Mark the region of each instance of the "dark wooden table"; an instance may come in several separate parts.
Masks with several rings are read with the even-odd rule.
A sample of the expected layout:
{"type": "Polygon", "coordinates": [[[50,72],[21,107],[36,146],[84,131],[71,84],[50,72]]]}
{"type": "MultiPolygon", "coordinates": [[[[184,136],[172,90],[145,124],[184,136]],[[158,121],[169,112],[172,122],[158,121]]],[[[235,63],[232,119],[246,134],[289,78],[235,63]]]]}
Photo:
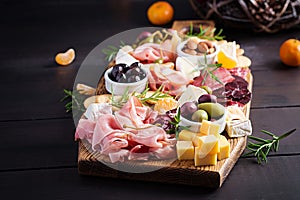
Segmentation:
{"type": "MultiPolygon", "coordinates": [[[[76,74],[83,60],[94,47],[107,38],[119,32],[138,27],[151,26],[147,20],[145,12],[152,1],[133,0],[129,1],[121,0],[101,1],[93,0],[83,1],[77,0],[55,1],[11,1],[7,0],[0,3],[0,25],[1,29],[0,48],[0,81],[1,85],[0,112],[0,191],[1,199],[165,199],[300,199],[299,185],[300,181],[300,80],[300,68],[289,68],[281,64],[278,54],[280,44],[286,39],[300,37],[300,29],[293,29],[275,34],[258,34],[248,31],[234,30],[225,27],[225,34],[228,40],[235,40],[245,49],[246,55],[252,59],[253,63],[251,67],[254,77],[253,97],[251,111],[251,118],[255,135],[261,136],[259,132],[264,129],[280,134],[293,128],[298,128],[297,132],[281,142],[279,153],[270,156],[266,165],[257,165],[254,158],[240,158],[221,188],[217,190],[211,190],[194,187],[123,180],[104,178],[80,176],[77,171],[77,143],[73,141],[75,128],[71,114],[66,113],[60,100],[63,96],[63,88],[72,89],[76,74]],[[76,60],[69,67],[60,67],[55,64],[54,57],[55,53],[74,46],[77,54],[76,60]]],[[[171,1],[175,9],[175,20],[197,19],[188,1],[171,1]]]]}

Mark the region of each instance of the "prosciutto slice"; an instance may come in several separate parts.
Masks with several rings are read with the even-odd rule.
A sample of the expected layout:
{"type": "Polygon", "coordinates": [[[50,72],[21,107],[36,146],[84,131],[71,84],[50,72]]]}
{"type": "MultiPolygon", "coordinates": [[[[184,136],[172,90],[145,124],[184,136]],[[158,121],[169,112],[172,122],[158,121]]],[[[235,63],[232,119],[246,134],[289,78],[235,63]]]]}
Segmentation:
{"type": "Polygon", "coordinates": [[[121,141],[124,137],[127,133],[128,132],[124,131],[116,119],[114,115],[107,114],[105,115],[101,115],[97,120],[92,141],[92,146],[93,150],[98,150],[102,152],[106,151],[107,142],[109,144],[113,144],[115,150],[116,146],[116,145],[120,148],[124,147],[124,143],[116,141],[117,140],[108,139],[103,142],[104,138],[105,138],[111,135],[115,136],[114,139],[117,136],[121,136],[120,138],[118,137],[121,141]]]}
{"type": "Polygon", "coordinates": [[[220,83],[212,78],[211,77],[210,75],[207,75],[206,78],[201,73],[199,77],[194,78],[194,82],[192,84],[199,87],[200,86],[209,86],[212,90],[216,90],[224,86],[225,84],[234,80],[234,78],[230,73],[229,71],[221,67],[219,68],[213,72],[214,76],[216,76],[223,84],[220,83]]]}
{"type": "Polygon", "coordinates": [[[164,63],[165,62],[172,61],[174,57],[174,53],[173,53],[171,48],[172,48],[171,42],[170,40],[166,40],[164,43],[160,44],[150,43],[146,43],[142,45],[137,47],[131,54],[134,58],[144,63],[152,63],[157,61],[158,60],[162,59],[164,63]]]}
{"type": "Polygon", "coordinates": [[[95,121],[99,118],[100,115],[107,114],[112,114],[112,105],[111,105],[107,103],[93,103],[89,105],[85,113],[84,114],[85,117],[90,120],[95,121]]]}
{"type": "Polygon", "coordinates": [[[168,158],[175,153],[173,139],[170,139],[168,134],[160,127],[150,124],[155,121],[158,114],[157,112],[152,110],[150,107],[144,106],[138,98],[132,96],[124,106],[118,111],[113,114],[103,106],[99,111],[100,115],[94,115],[89,119],[81,119],[76,130],[75,137],[77,139],[87,139],[92,145],[92,149],[108,156],[112,163],[118,162],[122,162],[126,160],[147,160],[154,157],[156,158],[163,159],[168,158]]]}
{"type": "Polygon", "coordinates": [[[75,140],[80,139],[87,139],[91,144],[93,136],[96,123],[93,121],[86,119],[80,119],[76,129],[75,136],[75,140]]]}
{"type": "Polygon", "coordinates": [[[116,119],[117,119],[121,126],[122,127],[140,127],[138,128],[144,127],[146,122],[150,122],[155,120],[155,117],[159,114],[155,111],[152,111],[151,108],[144,106],[143,105],[137,97],[131,96],[128,101],[119,111],[115,112],[116,119]]]}
{"type": "Polygon", "coordinates": [[[179,96],[186,89],[186,85],[187,85],[189,81],[185,78],[182,72],[176,71],[168,68],[157,66],[159,65],[151,65],[149,69],[148,77],[149,81],[149,85],[152,90],[157,90],[162,84],[163,86],[163,92],[169,93],[171,95],[175,96],[179,96]]]}

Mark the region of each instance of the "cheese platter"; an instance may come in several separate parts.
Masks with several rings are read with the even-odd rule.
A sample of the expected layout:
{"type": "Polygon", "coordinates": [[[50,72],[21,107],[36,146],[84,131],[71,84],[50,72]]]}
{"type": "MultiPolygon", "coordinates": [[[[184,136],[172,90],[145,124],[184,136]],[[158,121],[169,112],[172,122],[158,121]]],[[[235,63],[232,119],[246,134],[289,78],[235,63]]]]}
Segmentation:
{"type": "Polygon", "coordinates": [[[212,188],[220,188],[226,178],[245,149],[247,136],[252,133],[251,121],[249,119],[253,79],[250,68],[251,60],[244,55],[244,50],[234,41],[227,41],[222,38],[220,32],[215,33],[214,23],[210,21],[176,21],[170,29],[148,34],[135,45],[128,45],[121,47],[103,75],[100,79],[94,95],[86,100],[85,105],[86,109],[76,128],[75,137],[79,144],[78,157],[78,168],[79,174],[105,177],[190,185],[212,188]],[[156,40],[149,40],[155,36],[156,40]]]}

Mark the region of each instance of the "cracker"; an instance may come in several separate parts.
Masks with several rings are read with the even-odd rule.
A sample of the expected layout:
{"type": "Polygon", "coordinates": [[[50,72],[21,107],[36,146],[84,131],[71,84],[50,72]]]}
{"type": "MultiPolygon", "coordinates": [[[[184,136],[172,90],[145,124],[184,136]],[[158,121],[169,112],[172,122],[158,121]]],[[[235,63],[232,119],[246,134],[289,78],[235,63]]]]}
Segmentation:
{"type": "Polygon", "coordinates": [[[244,56],[238,56],[237,59],[238,63],[237,61],[237,66],[240,67],[247,67],[251,66],[251,61],[248,57],[244,56]]]}

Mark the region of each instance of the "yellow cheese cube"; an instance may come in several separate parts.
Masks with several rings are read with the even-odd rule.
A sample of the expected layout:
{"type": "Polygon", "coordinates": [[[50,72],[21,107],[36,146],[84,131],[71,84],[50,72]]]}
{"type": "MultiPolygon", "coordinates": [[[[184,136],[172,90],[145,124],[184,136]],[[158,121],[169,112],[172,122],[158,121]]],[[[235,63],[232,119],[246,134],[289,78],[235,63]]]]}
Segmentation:
{"type": "Polygon", "coordinates": [[[218,138],[213,135],[209,135],[205,136],[197,136],[193,138],[193,143],[195,147],[199,147],[200,151],[201,149],[201,154],[216,154],[218,153],[220,149],[219,148],[219,142],[218,138]]]}
{"type": "Polygon", "coordinates": [[[217,163],[217,154],[205,154],[207,155],[201,154],[201,151],[200,147],[195,147],[195,153],[194,162],[195,166],[212,165],[216,165],[217,163]]]}
{"type": "Polygon", "coordinates": [[[212,121],[203,120],[201,124],[200,131],[201,134],[208,135],[216,135],[214,136],[219,137],[219,133],[220,125],[215,123],[210,122],[212,121]]]}
{"type": "Polygon", "coordinates": [[[220,152],[217,154],[218,160],[221,160],[229,157],[230,155],[230,144],[226,138],[225,136],[221,135],[219,139],[219,142],[220,152]]]}
{"type": "Polygon", "coordinates": [[[195,134],[197,133],[186,130],[183,130],[179,133],[178,138],[179,140],[188,141],[192,141],[192,139],[197,135],[195,134]]]}
{"type": "Polygon", "coordinates": [[[177,151],[177,156],[178,160],[193,160],[194,156],[194,147],[192,143],[192,141],[177,141],[176,147],[177,151]]]}

